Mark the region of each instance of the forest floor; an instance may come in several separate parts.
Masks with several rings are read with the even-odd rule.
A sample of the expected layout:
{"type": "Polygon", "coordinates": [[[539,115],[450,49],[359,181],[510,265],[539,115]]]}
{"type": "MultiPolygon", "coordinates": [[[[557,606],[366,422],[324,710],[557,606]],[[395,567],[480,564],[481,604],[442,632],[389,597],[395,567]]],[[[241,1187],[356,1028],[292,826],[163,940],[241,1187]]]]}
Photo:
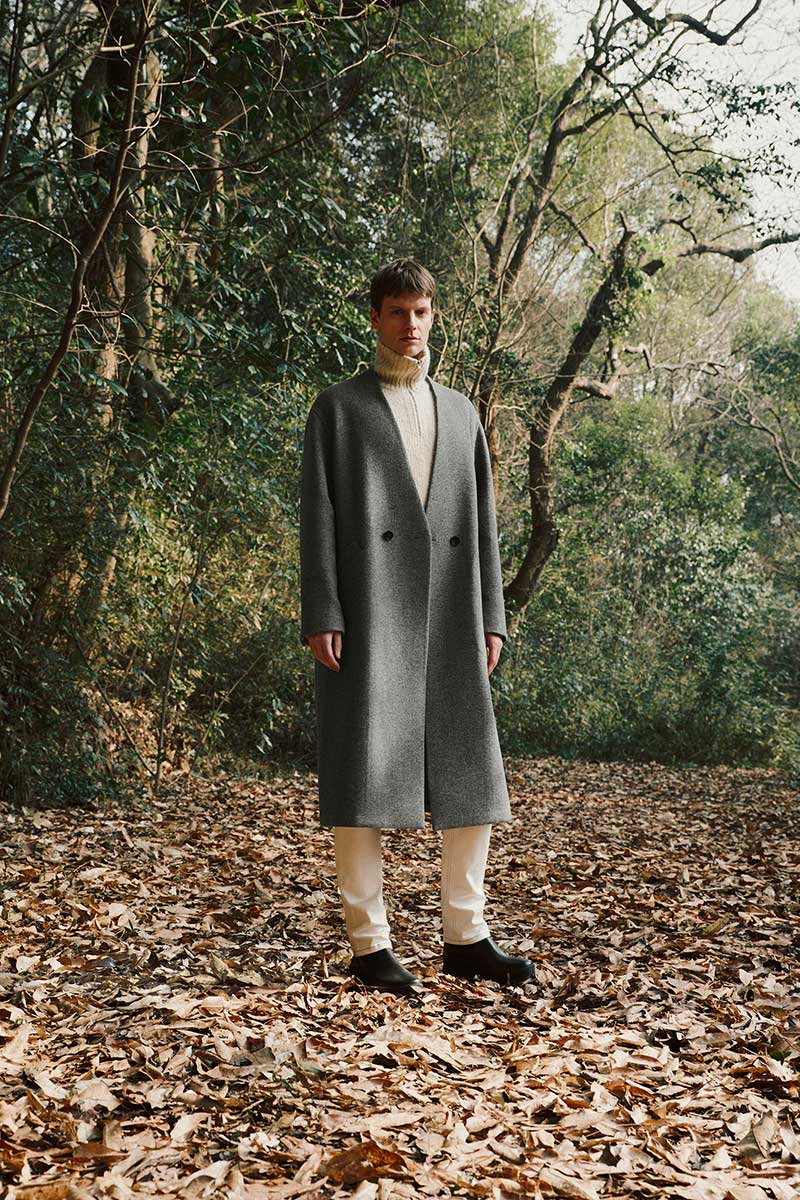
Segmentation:
{"type": "Polygon", "coordinates": [[[487,878],[487,920],[499,944],[535,959],[537,979],[516,989],[440,975],[439,836],[432,829],[384,832],[385,890],[396,953],[425,983],[413,999],[371,992],[345,974],[348,952],[336,887],[331,831],[317,826],[315,777],[292,773],[269,783],[219,776],[161,800],[96,811],[0,812],[0,1177],[9,1200],[180,1196],[270,1198],[442,1196],[795,1200],[800,1194],[800,796],[787,777],[775,771],[546,760],[506,760],[514,820],[493,830],[487,878]]]}

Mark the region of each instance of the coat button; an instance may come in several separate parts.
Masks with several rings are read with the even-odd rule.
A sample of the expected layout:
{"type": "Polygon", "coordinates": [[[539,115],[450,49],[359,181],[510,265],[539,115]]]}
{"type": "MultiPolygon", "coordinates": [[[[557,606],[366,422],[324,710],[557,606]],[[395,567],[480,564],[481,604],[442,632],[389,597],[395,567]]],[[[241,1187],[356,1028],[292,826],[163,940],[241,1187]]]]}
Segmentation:
{"type": "Polygon", "coordinates": [[[382,538],[387,541],[392,539],[394,535],[392,530],[387,530],[382,534],[382,538]]]}
{"type": "Polygon", "coordinates": [[[454,546],[460,544],[460,538],[457,534],[450,537],[450,544],[454,546]]]}

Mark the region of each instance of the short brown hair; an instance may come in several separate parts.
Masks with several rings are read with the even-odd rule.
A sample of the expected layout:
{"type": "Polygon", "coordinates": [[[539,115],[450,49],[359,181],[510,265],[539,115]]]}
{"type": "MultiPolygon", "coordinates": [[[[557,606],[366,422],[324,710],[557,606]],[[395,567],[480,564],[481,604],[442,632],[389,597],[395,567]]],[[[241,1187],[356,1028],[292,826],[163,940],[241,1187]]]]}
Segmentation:
{"type": "Polygon", "coordinates": [[[382,267],[373,278],[370,285],[370,304],[380,314],[384,298],[388,296],[397,296],[404,293],[429,297],[433,306],[436,293],[436,283],[430,272],[420,263],[413,259],[400,259],[382,267]]]}

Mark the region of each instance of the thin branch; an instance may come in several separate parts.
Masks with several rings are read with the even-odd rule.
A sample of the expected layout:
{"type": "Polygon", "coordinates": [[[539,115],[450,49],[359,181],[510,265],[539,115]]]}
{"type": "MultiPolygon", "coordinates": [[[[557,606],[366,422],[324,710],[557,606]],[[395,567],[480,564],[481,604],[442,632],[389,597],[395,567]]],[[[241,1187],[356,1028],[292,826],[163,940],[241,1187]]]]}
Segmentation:
{"type": "MultiPolygon", "coordinates": [[[[697,255],[716,254],[725,257],[737,263],[742,263],[755,254],[771,246],[791,244],[800,241],[800,231],[792,232],[787,231],[771,235],[746,247],[733,247],[699,242],[677,253],[675,257],[679,259],[697,255]]],[[[656,258],[641,267],[645,274],[654,275],[665,266],[664,258],[656,258]]]]}
{"type": "Polygon", "coordinates": [[[648,27],[658,35],[668,26],[674,24],[681,24],[698,33],[714,44],[724,46],[736,35],[761,7],[762,0],[756,0],[751,7],[731,29],[726,35],[711,29],[709,25],[689,14],[668,11],[663,17],[655,17],[651,10],[646,10],[634,0],[622,0],[626,7],[648,27]]]}
{"type": "Polygon", "coordinates": [[[131,64],[130,79],[118,151],[107,199],[89,239],[78,257],[73,275],[70,301],[63,321],[61,337],[26,407],[15,436],[10,455],[0,478],[0,522],[7,512],[12,484],[37,412],[46,394],[54,380],[68,351],[84,305],[84,281],[90,262],[102,243],[113,216],[124,194],[122,181],[129,149],[137,139],[138,133],[133,130],[136,96],[142,56],[149,30],[147,15],[143,7],[140,17],[135,49],[131,64]]]}
{"type": "Polygon", "coordinates": [[[603,262],[607,262],[607,256],[597,248],[581,228],[577,222],[567,211],[563,209],[551,198],[548,202],[548,206],[557,216],[568,224],[576,234],[581,241],[593,255],[603,262]]]}

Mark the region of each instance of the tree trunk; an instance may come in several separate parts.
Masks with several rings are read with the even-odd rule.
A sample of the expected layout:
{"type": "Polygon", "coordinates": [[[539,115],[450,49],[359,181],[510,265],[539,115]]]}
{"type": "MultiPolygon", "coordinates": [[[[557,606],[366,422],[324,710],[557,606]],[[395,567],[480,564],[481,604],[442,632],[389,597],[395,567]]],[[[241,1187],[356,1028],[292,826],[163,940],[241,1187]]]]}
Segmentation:
{"type": "Polygon", "coordinates": [[[555,434],[567,408],[577,377],[603,330],[608,326],[614,307],[626,292],[625,271],[632,232],[625,229],[616,247],[608,273],[595,293],[562,363],[534,414],[529,434],[529,487],[532,523],[529,544],[516,575],[503,592],[512,612],[512,624],[517,625],[532,597],[541,574],[558,541],[558,533],[553,514],[552,479],[552,451],[555,434]]]}
{"type": "Polygon", "coordinates": [[[485,432],[489,452],[496,504],[499,500],[499,437],[496,419],[497,391],[495,384],[489,384],[482,389],[479,395],[479,416],[485,432]]]}

